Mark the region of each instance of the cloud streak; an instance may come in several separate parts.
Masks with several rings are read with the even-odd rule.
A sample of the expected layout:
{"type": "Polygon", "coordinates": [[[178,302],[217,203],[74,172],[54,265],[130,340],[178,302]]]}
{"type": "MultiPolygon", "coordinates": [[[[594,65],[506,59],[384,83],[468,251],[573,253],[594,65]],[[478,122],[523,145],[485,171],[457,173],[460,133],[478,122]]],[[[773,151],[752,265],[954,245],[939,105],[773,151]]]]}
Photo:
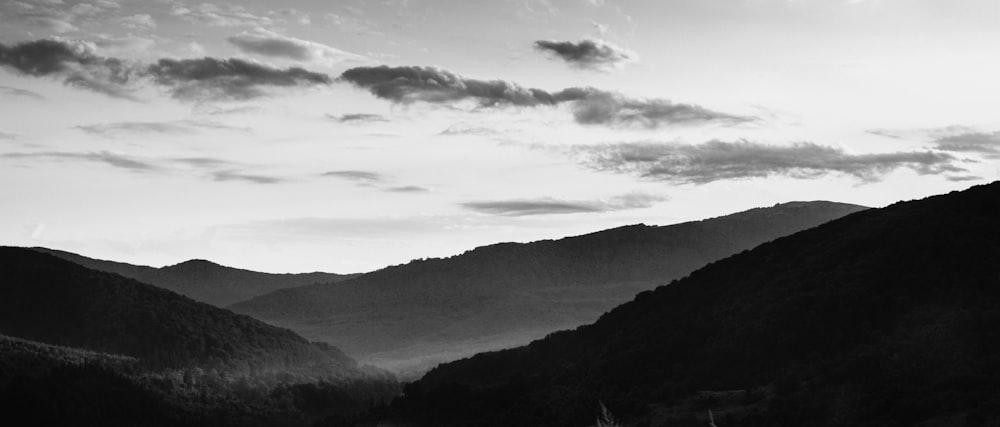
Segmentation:
{"type": "Polygon", "coordinates": [[[0,86],[0,96],[8,97],[18,97],[31,99],[38,100],[44,100],[45,98],[41,95],[35,92],[28,90],[17,88],[5,86],[0,86]]]}
{"type": "Polygon", "coordinates": [[[364,122],[385,122],[390,121],[385,117],[379,114],[359,113],[350,113],[337,116],[335,115],[327,114],[326,116],[331,119],[341,123],[364,122]]]}
{"type": "Polygon", "coordinates": [[[13,159],[39,159],[62,160],[74,160],[101,163],[118,168],[129,170],[135,172],[154,172],[161,169],[155,164],[136,159],[132,157],[106,151],[77,153],[73,152],[53,152],[24,153],[5,153],[0,156],[13,159]]]}
{"type": "Polygon", "coordinates": [[[923,175],[966,172],[964,168],[954,165],[957,159],[949,154],[931,151],[864,154],[852,154],[838,148],[805,142],[784,146],[763,144],[749,141],[729,142],[714,140],[695,145],[648,143],[628,143],[597,146],[578,147],[577,151],[583,155],[583,163],[597,170],[631,174],[650,179],[682,184],[704,184],[721,180],[759,178],[782,176],[804,179],[836,174],[851,176],[866,182],[875,182],[883,175],[894,170],[904,168],[923,175]]]}
{"type": "Polygon", "coordinates": [[[202,130],[208,129],[223,130],[246,130],[211,121],[179,120],[164,122],[119,122],[76,126],[76,128],[88,133],[105,137],[116,137],[123,134],[145,134],[154,133],[158,134],[189,135],[198,133],[202,130]]]}
{"type": "Polygon", "coordinates": [[[569,201],[549,198],[537,199],[525,199],[490,201],[461,202],[460,206],[473,211],[490,215],[519,217],[524,216],[566,214],[603,212],[652,207],[657,202],[667,200],[663,197],[638,193],[631,193],[604,200],[590,201],[569,201]]]}
{"type": "Polygon", "coordinates": [[[431,67],[406,66],[402,67],[374,66],[347,69],[338,79],[366,90],[379,98],[400,104],[425,103],[445,105],[456,105],[468,101],[482,108],[555,106],[568,103],[577,123],[593,125],[638,126],[653,128],[669,125],[709,123],[734,124],[754,120],[750,118],[717,112],[695,105],[675,103],[662,99],[639,99],[627,97],[621,94],[588,87],[574,87],[555,92],[523,87],[507,81],[469,79],[447,71],[431,67]]]}
{"type": "Polygon", "coordinates": [[[173,97],[182,100],[243,100],[265,96],[264,87],[303,87],[329,85],[332,81],[328,75],[296,67],[280,69],[239,59],[224,59],[205,57],[197,59],[161,59],[148,67],[146,71],[157,84],[168,87],[173,97]]]}
{"type": "Polygon", "coordinates": [[[384,176],[374,172],[355,170],[340,170],[336,171],[331,171],[323,173],[322,176],[338,178],[352,181],[366,183],[376,183],[384,181],[384,176]]]}
{"type": "Polygon", "coordinates": [[[628,63],[638,60],[637,54],[604,41],[586,39],[579,42],[539,40],[533,43],[536,50],[550,54],[560,59],[571,66],[579,69],[605,71],[621,67],[628,63]]]}
{"type": "Polygon", "coordinates": [[[225,171],[216,171],[211,173],[210,175],[213,180],[222,182],[229,181],[239,181],[257,184],[274,184],[283,182],[287,179],[272,176],[253,174],[248,174],[237,171],[227,170],[225,171]]]}
{"type": "Polygon", "coordinates": [[[939,137],[934,140],[935,148],[944,151],[981,154],[989,158],[1000,158],[1000,132],[966,132],[939,137]]]}
{"type": "Polygon", "coordinates": [[[268,88],[295,88],[330,85],[333,81],[328,75],[296,67],[278,68],[240,59],[224,59],[208,57],[191,59],[161,59],[151,64],[134,63],[111,57],[98,56],[92,44],[51,39],[45,39],[10,45],[0,44],[0,66],[22,75],[61,79],[65,84],[122,99],[134,99],[133,92],[143,83],[148,81],[165,88],[174,98],[187,101],[244,100],[269,95],[268,88]]]}
{"type": "Polygon", "coordinates": [[[226,38],[228,42],[245,53],[304,62],[316,62],[331,65],[348,60],[362,60],[364,57],[323,44],[301,39],[284,36],[267,30],[259,29],[253,32],[246,32],[226,38]]]}

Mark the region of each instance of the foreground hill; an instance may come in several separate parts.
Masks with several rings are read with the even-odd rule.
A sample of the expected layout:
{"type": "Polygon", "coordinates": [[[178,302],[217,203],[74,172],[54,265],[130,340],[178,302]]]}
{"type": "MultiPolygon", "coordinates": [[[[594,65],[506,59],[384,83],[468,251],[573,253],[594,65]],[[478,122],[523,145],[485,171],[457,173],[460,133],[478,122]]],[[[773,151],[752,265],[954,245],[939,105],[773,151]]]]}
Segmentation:
{"type": "Polygon", "coordinates": [[[1000,421],[1000,258],[1000,182],[964,191],[857,213],[706,266],[683,279],[638,295],[634,300],[609,312],[592,325],[554,334],[520,348],[486,354],[440,366],[407,390],[406,397],[394,404],[395,416],[435,426],[525,425],[540,426],[577,426],[592,423],[600,401],[629,425],[706,425],[709,409],[720,426],[751,425],[774,426],[998,425],[1000,421]]]}
{"type": "Polygon", "coordinates": [[[141,367],[138,359],[43,343],[0,335],[0,411],[6,420],[15,420],[18,426],[139,426],[272,427],[341,426],[354,420],[363,419],[373,403],[398,393],[395,383],[369,379],[344,382],[264,382],[258,377],[230,377],[210,370],[188,369],[180,371],[150,371],[141,367]]]}
{"type": "Polygon", "coordinates": [[[159,268],[95,259],[69,252],[45,248],[37,247],[31,249],[56,256],[94,270],[114,273],[176,292],[196,300],[223,307],[277,290],[319,283],[333,283],[357,276],[357,274],[344,275],[318,272],[293,274],[279,274],[265,273],[228,267],[204,260],[191,260],[169,266],[159,268]]]}
{"type": "Polygon", "coordinates": [[[282,290],[232,306],[233,310],[293,329],[309,338],[334,342],[359,359],[404,373],[423,370],[443,361],[452,360],[479,352],[523,344],[551,332],[594,321],[603,312],[662,282],[683,276],[709,262],[729,256],[768,241],[864,209],[860,206],[825,202],[795,202],[747,211],[718,218],[661,227],[641,225],[623,227],[581,236],[522,244],[506,243],[481,247],[451,258],[419,260],[373,272],[348,281],[282,290]]]}
{"type": "Polygon", "coordinates": [[[275,327],[254,319],[195,301],[181,295],[114,274],[91,270],[54,256],[23,248],[0,247],[0,333],[47,343],[137,357],[147,369],[170,369],[198,367],[239,374],[255,374],[277,372],[326,377],[360,377],[362,373],[355,361],[331,346],[311,343],[291,331],[275,327]]]}

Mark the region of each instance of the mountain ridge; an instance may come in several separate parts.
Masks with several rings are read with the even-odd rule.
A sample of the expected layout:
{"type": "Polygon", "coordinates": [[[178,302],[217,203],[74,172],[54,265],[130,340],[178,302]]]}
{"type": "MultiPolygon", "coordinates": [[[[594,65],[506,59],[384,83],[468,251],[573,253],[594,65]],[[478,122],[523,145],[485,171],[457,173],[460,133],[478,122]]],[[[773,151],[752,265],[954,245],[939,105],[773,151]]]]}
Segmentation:
{"type": "Polygon", "coordinates": [[[193,259],[157,268],[153,267],[92,258],[66,251],[41,247],[32,247],[28,249],[53,255],[95,270],[111,272],[149,284],[174,291],[197,300],[221,307],[262,295],[275,290],[306,285],[314,283],[333,283],[358,276],[358,274],[340,274],[320,272],[298,273],[266,273],[226,266],[208,260],[193,259]]]}
{"type": "Polygon", "coordinates": [[[367,362],[401,371],[418,370],[457,356],[524,343],[559,329],[573,327],[595,320],[600,314],[665,279],[676,278],[712,261],[789,233],[866,208],[860,206],[830,202],[799,202],[749,210],[716,218],[665,226],[631,225],[566,238],[525,243],[501,243],[479,247],[451,257],[414,260],[406,264],[391,266],[334,285],[320,284],[281,290],[230,306],[235,311],[290,328],[314,340],[332,340],[367,362]]]}

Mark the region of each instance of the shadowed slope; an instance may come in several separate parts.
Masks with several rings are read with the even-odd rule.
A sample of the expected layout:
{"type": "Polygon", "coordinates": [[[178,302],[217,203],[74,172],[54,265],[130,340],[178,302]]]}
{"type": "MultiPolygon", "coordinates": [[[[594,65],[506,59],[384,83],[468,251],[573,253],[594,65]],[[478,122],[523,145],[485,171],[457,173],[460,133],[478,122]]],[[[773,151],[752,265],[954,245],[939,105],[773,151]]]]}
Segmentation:
{"type": "Polygon", "coordinates": [[[731,425],[807,426],[836,425],[984,425],[1000,421],[1000,290],[1000,182],[964,191],[857,213],[709,265],[676,282],[638,295],[633,301],[616,308],[591,325],[553,334],[526,347],[481,355],[440,366],[407,390],[406,397],[395,404],[396,415],[437,426],[516,425],[551,426],[586,425],[601,399],[618,415],[641,425],[705,425],[697,416],[712,408],[731,425]],[[737,390],[735,401],[718,397],[734,392],[701,393],[697,390],[737,390]]]}
{"type": "Polygon", "coordinates": [[[271,326],[257,320],[195,301],[181,295],[114,274],[91,270],[53,256],[22,248],[0,247],[0,333],[48,343],[137,357],[144,367],[152,369],[200,367],[238,374],[256,374],[270,372],[287,372],[311,377],[338,378],[359,377],[363,375],[356,362],[337,349],[324,344],[312,344],[291,331],[271,326]]]}

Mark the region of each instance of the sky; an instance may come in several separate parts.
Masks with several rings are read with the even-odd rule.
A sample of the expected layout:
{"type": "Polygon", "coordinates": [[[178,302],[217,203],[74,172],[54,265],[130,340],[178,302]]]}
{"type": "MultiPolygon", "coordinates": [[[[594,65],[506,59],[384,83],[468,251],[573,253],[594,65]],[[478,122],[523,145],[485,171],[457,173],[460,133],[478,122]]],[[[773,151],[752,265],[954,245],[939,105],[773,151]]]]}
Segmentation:
{"type": "Polygon", "coordinates": [[[667,225],[791,201],[828,200],[877,207],[990,182],[1000,177],[1000,78],[1000,2],[989,0],[437,0],[314,0],[203,2],[180,0],[5,0],[0,3],[0,245],[53,247],[99,258],[161,267],[197,257],[236,267],[272,272],[362,272],[421,258],[452,256],[489,243],[559,238],[635,223],[667,225]]]}

